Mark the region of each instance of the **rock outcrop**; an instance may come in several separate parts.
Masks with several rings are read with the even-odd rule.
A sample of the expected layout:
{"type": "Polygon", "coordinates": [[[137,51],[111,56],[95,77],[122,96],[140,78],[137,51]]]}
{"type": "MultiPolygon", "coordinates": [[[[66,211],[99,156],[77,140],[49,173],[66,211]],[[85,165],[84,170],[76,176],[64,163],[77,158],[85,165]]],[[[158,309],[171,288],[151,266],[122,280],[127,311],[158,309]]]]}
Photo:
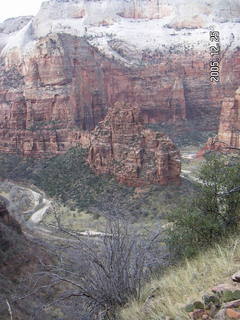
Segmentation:
{"type": "Polygon", "coordinates": [[[4,204],[0,202],[0,223],[1,223],[10,228],[19,234],[22,234],[21,226],[20,225],[14,218],[10,216],[9,212],[5,205],[6,204],[4,204]]]}
{"type": "Polygon", "coordinates": [[[180,183],[180,174],[181,168],[180,153],[170,139],[164,134],[144,128],[142,115],[139,107],[128,104],[123,105],[117,102],[109,111],[105,118],[95,129],[92,134],[91,143],[89,151],[88,161],[90,165],[96,173],[101,174],[107,173],[115,176],[119,182],[132,186],[140,186],[148,184],[157,184],[180,183]]]}
{"type": "MultiPolygon", "coordinates": [[[[186,305],[185,310],[188,314],[190,319],[195,320],[219,320],[240,319],[240,314],[239,310],[240,304],[240,290],[239,279],[232,282],[229,278],[225,283],[219,284],[213,288],[209,289],[209,292],[205,293],[200,300],[194,301],[190,304],[186,305]]],[[[236,275],[234,273],[233,277],[236,275]]]]}

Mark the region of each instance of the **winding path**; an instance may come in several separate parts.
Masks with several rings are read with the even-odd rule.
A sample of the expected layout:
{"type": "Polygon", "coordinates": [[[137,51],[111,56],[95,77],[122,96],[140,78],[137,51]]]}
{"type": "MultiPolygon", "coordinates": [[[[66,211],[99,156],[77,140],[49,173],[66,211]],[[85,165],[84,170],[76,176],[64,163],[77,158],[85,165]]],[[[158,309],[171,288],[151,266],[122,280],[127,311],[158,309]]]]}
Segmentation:
{"type": "MultiPolygon", "coordinates": [[[[73,242],[79,242],[79,240],[65,237],[58,236],[53,234],[53,230],[40,226],[39,225],[43,219],[44,216],[51,207],[51,201],[45,197],[45,193],[39,193],[29,188],[20,186],[21,188],[31,193],[34,200],[34,206],[30,210],[23,212],[23,216],[31,215],[29,220],[21,219],[21,223],[23,226],[23,231],[26,236],[32,238],[36,236],[50,240],[73,242]]],[[[109,234],[105,234],[105,233],[89,230],[82,232],[78,233],[78,236],[96,238],[100,238],[112,236],[109,234]]],[[[8,208],[11,204],[11,200],[9,198],[7,193],[3,193],[5,194],[0,194],[0,197],[6,204],[8,208]]],[[[13,187],[14,186],[20,187],[16,184],[12,183],[13,187]]]]}

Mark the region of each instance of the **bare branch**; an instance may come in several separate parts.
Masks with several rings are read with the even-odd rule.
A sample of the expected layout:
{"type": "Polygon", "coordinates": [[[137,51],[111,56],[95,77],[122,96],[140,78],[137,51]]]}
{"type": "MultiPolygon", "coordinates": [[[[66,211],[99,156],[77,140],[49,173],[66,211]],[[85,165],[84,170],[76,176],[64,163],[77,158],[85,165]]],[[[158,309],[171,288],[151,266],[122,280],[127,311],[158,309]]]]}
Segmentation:
{"type": "Polygon", "coordinates": [[[11,307],[8,300],[6,298],[7,307],[8,305],[8,310],[10,315],[10,319],[13,320],[13,316],[11,307]]]}

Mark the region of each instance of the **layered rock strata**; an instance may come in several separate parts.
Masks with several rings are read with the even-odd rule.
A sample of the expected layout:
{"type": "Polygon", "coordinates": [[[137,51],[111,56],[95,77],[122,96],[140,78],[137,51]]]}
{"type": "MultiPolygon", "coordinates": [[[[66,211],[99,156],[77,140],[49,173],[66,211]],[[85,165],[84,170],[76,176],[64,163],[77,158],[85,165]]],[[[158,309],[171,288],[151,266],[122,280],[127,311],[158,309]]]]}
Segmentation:
{"type": "MultiPolygon", "coordinates": [[[[24,155],[39,157],[62,153],[72,146],[81,145],[89,148],[90,133],[106,115],[109,108],[117,102],[123,104],[138,105],[145,124],[179,123],[183,121],[200,119],[198,130],[215,130],[217,123],[215,112],[220,106],[225,96],[232,96],[240,81],[240,53],[238,45],[240,25],[234,17],[230,17],[223,3],[218,0],[211,4],[198,4],[183,0],[174,2],[151,0],[126,1],[110,0],[93,1],[75,0],[62,1],[53,0],[44,2],[36,17],[19,18],[15,20],[8,20],[0,26],[0,152],[18,152],[24,155]],[[210,83],[209,74],[210,48],[209,33],[211,23],[221,31],[221,52],[220,83],[210,83]],[[199,17],[192,16],[192,12],[197,12],[199,17]],[[221,21],[223,11],[225,21],[221,21]]],[[[233,7],[236,14],[238,9],[233,7]]]]}
{"type": "Polygon", "coordinates": [[[88,162],[95,172],[99,174],[113,174],[119,182],[132,186],[140,186],[148,184],[159,184],[164,185],[170,183],[180,184],[180,177],[181,165],[179,152],[170,139],[162,133],[153,131],[144,128],[142,115],[139,107],[133,105],[117,103],[111,108],[103,121],[97,126],[93,132],[89,151],[88,162]]]}
{"type": "Polygon", "coordinates": [[[162,62],[156,63],[148,57],[145,65],[136,67],[126,67],[117,61],[111,60],[101,54],[84,40],[70,35],[50,35],[38,41],[32,54],[23,58],[18,56],[18,52],[12,51],[0,68],[0,135],[1,139],[0,152],[19,152],[25,155],[32,155],[39,156],[50,153],[55,154],[64,152],[70,147],[79,143],[88,146],[86,136],[105,116],[108,108],[118,101],[124,103],[138,104],[141,108],[141,112],[145,123],[172,123],[186,119],[204,118],[205,114],[209,116],[212,108],[220,105],[224,95],[232,93],[237,77],[237,71],[240,65],[238,53],[234,53],[226,64],[222,67],[223,73],[221,81],[224,85],[215,86],[210,83],[206,71],[209,56],[205,56],[205,61],[200,54],[196,54],[184,56],[173,53],[168,56],[162,57],[162,62]],[[233,80],[230,85],[227,81],[225,74],[231,75],[233,80]],[[231,64],[235,66],[233,71],[228,68],[231,64]]]}

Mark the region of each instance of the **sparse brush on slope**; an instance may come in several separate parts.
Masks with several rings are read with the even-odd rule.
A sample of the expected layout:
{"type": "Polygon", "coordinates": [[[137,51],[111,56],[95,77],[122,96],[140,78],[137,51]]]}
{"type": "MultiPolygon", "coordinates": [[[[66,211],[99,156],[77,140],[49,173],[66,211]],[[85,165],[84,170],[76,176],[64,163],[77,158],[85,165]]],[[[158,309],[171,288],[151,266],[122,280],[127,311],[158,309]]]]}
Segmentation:
{"type": "Polygon", "coordinates": [[[61,200],[66,204],[69,201],[73,207],[85,208],[90,206],[94,206],[98,202],[108,198],[110,194],[114,193],[119,195],[119,198],[126,199],[132,195],[133,188],[126,187],[118,184],[111,176],[107,175],[98,176],[93,173],[86,162],[86,150],[79,148],[72,148],[67,153],[47,159],[36,159],[24,158],[17,155],[6,155],[2,154],[0,157],[0,177],[15,180],[26,180],[36,185],[42,189],[51,197],[56,197],[61,200]]]}

